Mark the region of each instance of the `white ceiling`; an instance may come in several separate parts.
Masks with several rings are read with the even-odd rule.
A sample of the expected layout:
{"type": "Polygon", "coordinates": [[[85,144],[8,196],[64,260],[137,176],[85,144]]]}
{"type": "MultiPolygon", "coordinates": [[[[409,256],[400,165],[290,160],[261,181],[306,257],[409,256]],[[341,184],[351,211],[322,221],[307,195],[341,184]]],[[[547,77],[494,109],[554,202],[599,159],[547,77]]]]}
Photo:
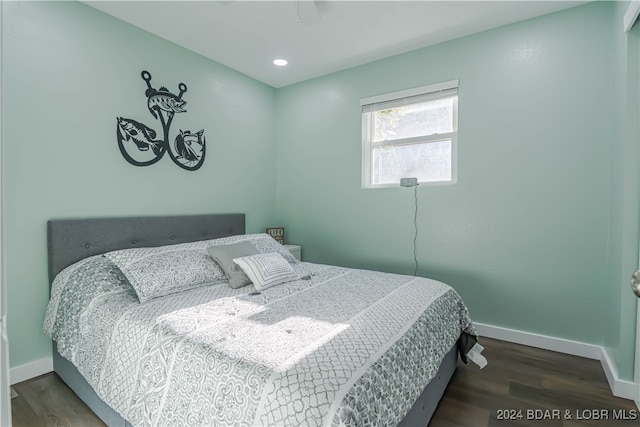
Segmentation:
{"type": "Polygon", "coordinates": [[[415,49],[586,3],[582,1],[537,0],[533,1],[506,0],[500,1],[345,1],[281,0],[277,1],[210,0],[206,1],[85,1],[86,4],[277,88],[415,49]],[[281,68],[271,64],[274,58],[286,58],[290,65],[281,68]]]}

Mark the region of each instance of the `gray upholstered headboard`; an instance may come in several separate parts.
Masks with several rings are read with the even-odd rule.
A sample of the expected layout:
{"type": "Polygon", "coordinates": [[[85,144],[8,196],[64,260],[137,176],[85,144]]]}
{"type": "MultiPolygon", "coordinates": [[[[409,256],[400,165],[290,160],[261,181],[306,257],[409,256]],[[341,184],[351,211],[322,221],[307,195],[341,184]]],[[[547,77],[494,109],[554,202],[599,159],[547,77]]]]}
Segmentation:
{"type": "Polygon", "coordinates": [[[64,268],[86,257],[119,249],[166,245],[201,240],[205,240],[232,235],[245,234],[245,214],[207,214],[202,215],[139,217],[68,219],[57,219],[49,220],[47,226],[48,240],[49,274],[50,282],[64,268]]]}

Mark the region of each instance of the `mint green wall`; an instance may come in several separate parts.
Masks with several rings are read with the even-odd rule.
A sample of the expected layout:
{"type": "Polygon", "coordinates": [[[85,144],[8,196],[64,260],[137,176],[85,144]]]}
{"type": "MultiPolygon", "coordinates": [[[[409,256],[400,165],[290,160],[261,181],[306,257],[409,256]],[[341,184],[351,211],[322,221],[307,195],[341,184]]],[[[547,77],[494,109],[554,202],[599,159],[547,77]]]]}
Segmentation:
{"type": "Polygon", "coordinates": [[[610,290],[612,301],[611,317],[605,343],[621,377],[633,380],[634,367],[637,299],[632,294],[629,286],[631,273],[638,267],[638,220],[640,216],[638,197],[640,190],[640,177],[637,166],[640,159],[639,147],[640,135],[638,124],[640,113],[640,25],[636,25],[627,35],[621,31],[621,23],[629,2],[616,2],[614,6],[614,24],[612,29],[614,61],[614,79],[612,88],[614,92],[615,111],[612,143],[610,225],[611,275],[610,290]]]}
{"type": "Polygon", "coordinates": [[[3,198],[3,219],[6,225],[6,272],[8,291],[8,327],[12,368],[51,355],[51,341],[40,331],[48,296],[46,241],[46,221],[51,218],[69,217],[185,214],[219,212],[246,212],[248,231],[259,231],[274,223],[275,175],[273,168],[275,161],[275,90],[238,73],[77,2],[6,2],[3,6],[3,198]],[[151,71],[154,88],[164,84],[173,91],[181,81],[187,84],[187,113],[176,116],[171,130],[204,128],[207,142],[207,157],[202,169],[189,173],[174,165],[167,156],[154,166],[141,168],[132,166],[123,159],[117,147],[115,121],[117,116],[137,118],[150,126],[160,129],[148,113],[144,91],[147,87],[139,75],[142,70],[151,71]]]}
{"type": "Polygon", "coordinates": [[[459,182],[455,185],[419,186],[419,274],[449,282],[465,297],[475,321],[607,346],[623,379],[632,379],[636,300],[627,298],[629,276],[638,259],[638,177],[633,168],[638,157],[638,86],[638,28],[628,37],[619,30],[626,3],[598,2],[416,51],[277,90],[76,2],[6,2],[3,6],[3,218],[5,222],[11,366],[15,367],[50,355],[50,342],[40,330],[48,295],[45,226],[48,218],[246,211],[249,231],[259,231],[270,225],[285,225],[288,241],[302,244],[305,260],[412,274],[413,193],[412,189],[360,189],[360,98],[451,79],[460,79],[459,182]],[[166,159],[146,169],[127,164],[115,146],[115,116],[147,117],[140,70],[152,72],[154,84],[175,89],[181,80],[189,85],[184,127],[206,128],[208,159],[198,172],[184,172],[166,159]]]}
{"type": "Polygon", "coordinates": [[[362,190],[360,186],[361,152],[359,98],[459,78],[459,112],[458,183],[450,186],[418,186],[419,209],[417,253],[421,275],[440,279],[454,286],[464,297],[476,322],[602,345],[607,331],[612,327],[609,252],[610,214],[621,206],[610,207],[614,113],[612,34],[622,24],[615,22],[612,4],[598,2],[418,50],[277,90],[278,119],[277,207],[290,241],[302,244],[305,260],[406,273],[413,273],[413,189],[362,190]]]}

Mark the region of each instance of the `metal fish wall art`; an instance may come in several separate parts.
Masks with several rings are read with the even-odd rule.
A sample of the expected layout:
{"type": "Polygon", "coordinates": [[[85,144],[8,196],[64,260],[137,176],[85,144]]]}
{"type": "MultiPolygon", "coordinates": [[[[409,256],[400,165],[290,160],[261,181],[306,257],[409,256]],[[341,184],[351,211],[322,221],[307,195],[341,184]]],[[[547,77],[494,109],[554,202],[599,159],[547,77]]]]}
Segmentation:
{"type": "Polygon", "coordinates": [[[195,132],[180,129],[173,141],[173,145],[170,144],[170,130],[175,114],[187,112],[185,108],[187,102],[181,98],[187,91],[187,87],[183,82],[178,85],[179,93],[176,95],[163,86],[158,89],[151,87],[151,74],[147,71],[142,71],[141,76],[148,86],[145,92],[148,110],[153,118],[160,121],[162,129],[162,138],[158,138],[158,134],[154,129],[139,121],[129,118],[117,117],[117,139],[119,148],[124,158],[130,163],[136,166],[148,166],[156,163],[167,153],[173,162],[184,170],[194,171],[201,167],[205,159],[206,147],[204,129],[195,132]]]}

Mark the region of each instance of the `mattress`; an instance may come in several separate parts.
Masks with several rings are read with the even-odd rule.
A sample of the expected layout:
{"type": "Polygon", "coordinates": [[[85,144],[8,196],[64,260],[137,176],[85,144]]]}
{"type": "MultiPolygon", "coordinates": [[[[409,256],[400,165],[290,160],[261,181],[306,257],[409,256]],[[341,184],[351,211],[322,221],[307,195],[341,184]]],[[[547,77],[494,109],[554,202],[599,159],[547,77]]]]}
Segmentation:
{"type": "Polygon", "coordinates": [[[257,292],[253,284],[233,290],[225,280],[141,302],[120,268],[108,258],[97,254],[68,267],[55,277],[43,329],[56,342],[59,353],[73,364],[101,399],[133,425],[397,425],[435,375],[446,354],[462,336],[476,336],[464,302],[453,287],[425,278],[301,262],[292,264],[296,279],[257,292]]]}

